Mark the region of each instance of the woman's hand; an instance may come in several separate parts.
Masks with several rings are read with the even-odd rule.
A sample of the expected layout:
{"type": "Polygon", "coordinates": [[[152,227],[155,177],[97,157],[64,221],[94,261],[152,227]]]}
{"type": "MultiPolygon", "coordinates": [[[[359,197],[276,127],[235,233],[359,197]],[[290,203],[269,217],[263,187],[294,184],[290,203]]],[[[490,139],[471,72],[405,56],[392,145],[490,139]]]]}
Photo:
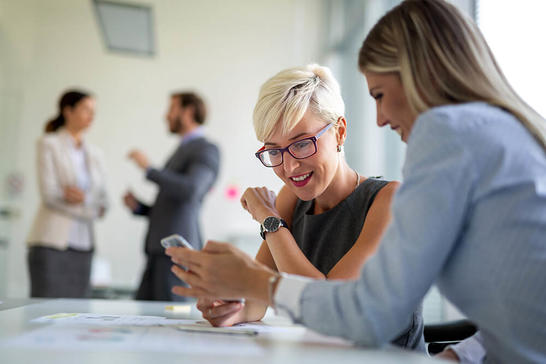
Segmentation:
{"type": "Polygon", "coordinates": [[[131,212],[135,212],[137,209],[139,204],[138,201],[131,191],[127,191],[123,197],[123,201],[125,205],[125,206],[129,208],[131,212]]]}
{"type": "Polygon", "coordinates": [[[279,216],[279,213],[275,207],[276,195],[273,191],[269,190],[265,187],[259,187],[255,188],[247,188],[243,194],[240,201],[244,209],[248,211],[257,222],[261,223],[269,216],[279,216]]]}
{"type": "Polygon", "coordinates": [[[70,186],[65,186],[63,192],[65,201],[71,204],[79,204],[83,203],[85,199],[85,195],[84,191],[76,187],[70,186]]]}
{"type": "Polygon", "coordinates": [[[201,252],[184,248],[171,247],[166,250],[166,254],[171,257],[174,263],[187,267],[187,272],[177,266],[172,267],[173,273],[179,278],[189,284],[191,288],[176,286],[172,290],[176,295],[215,299],[221,297],[225,300],[247,298],[269,304],[269,297],[268,284],[269,278],[276,274],[271,269],[251,258],[241,251],[230,244],[209,241],[201,252]]]}
{"type": "Polygon", "coordinates": [[[443,351],[439,353],[434,356],[436,358],[440,358],[456,362],[460,362],[460,360],[457,354],[456,354],[454,350],[448,348],[443,351]]]}
{"type": "Polygon", "coordinates": [[[202,316],[214,326],[218,327],[225,326],[231,326],[240,322],[237,315],[244,307],[244,303],[240,302],[228,302],[223,300],[206,298],[200,298],[197,302],[197,309],[202,312],[202,316]]]}

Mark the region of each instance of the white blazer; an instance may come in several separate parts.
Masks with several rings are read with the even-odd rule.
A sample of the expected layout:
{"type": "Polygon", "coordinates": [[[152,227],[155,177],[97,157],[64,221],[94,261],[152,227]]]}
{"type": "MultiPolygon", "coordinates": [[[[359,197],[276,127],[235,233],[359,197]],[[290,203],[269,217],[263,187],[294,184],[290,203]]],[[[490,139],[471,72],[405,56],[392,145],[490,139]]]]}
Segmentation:
{"type": "Polygon", "coordinates": [[[67,250],[70,230],[75,220],[80,220],[89,222],[92,243],[94,246],[94,238],[92,221],[99,217],[100,212],[107,209],[107,199],[104,168],[102,160],[102,155],[99,149],[87,143],[82,143],[89,171],[91,186],[86,193],[85,203],[76,205],[65,202],[64,197],[64,186],[77,186],[77,178],[70,151],[73,142],[69,133],[62,128],[56,132],[44,134],[37,142],[37,170],[41,199],[41,203],[34,220],[27,242],[27,246],[46,246],[62,250],[67,250]]]}

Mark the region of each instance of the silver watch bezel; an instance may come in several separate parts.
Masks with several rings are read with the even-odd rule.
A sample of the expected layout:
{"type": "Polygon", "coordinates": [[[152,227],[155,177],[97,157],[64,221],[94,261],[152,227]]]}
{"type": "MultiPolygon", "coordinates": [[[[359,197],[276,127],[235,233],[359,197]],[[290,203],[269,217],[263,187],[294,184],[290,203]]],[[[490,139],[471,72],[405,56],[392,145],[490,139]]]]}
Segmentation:
{"type": "Polygon", "coordinates": [[[281,227],[282,223],[281,218],[274,216],[269,216],[264,220],[262,224],[264,233],[265,232],[275,232],[281,227]]]}

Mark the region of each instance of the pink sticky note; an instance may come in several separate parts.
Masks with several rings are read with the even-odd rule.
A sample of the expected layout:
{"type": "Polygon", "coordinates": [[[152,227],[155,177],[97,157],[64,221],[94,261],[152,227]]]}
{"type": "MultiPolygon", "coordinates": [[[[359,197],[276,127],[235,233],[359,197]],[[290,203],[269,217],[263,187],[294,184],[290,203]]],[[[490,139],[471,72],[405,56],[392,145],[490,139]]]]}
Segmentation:
{"type": "Polygon", "coordinates": [[[240,195],[239,188],[237,185],[231,184],[226,187],[224,194],[227,200],[238,200],[240,195]]]}

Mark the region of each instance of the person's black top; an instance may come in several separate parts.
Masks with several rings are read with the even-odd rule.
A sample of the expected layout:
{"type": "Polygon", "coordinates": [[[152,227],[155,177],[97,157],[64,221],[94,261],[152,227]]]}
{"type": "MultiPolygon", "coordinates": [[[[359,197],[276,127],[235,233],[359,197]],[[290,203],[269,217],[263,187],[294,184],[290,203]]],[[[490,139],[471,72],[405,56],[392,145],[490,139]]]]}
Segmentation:
{"type": "MultiPolygon", "coordinates": [[[[368,178],[357,187],[347,198],[331,209],[320,214],[313,214],[315,200],[307,201],[298,200],[292,218],[291,232],[296,242],[309,261],[321,272],[326,276],[335,265],[350,249],[354,245],[361,233],[368,212],[377,194],[388,182],[383,180],[368,178]]],[[[399,346],[414,349],[424,350],[422,310],[421,306],[413,313],[410,325],[392,343],[399,346]]]]}

